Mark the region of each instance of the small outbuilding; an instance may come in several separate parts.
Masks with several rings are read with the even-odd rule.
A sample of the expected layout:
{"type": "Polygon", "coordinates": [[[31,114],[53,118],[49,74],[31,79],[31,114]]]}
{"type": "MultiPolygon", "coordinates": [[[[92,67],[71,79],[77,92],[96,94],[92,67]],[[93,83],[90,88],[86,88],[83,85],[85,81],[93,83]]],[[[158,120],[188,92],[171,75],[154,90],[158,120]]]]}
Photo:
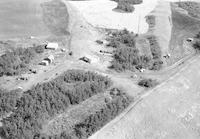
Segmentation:
{"type": "Polygon", "coordinates": [[[51,63],[54,61],[54,57],[55,56],[51,55],[46,59],[50,61],[48,62],[51,63]]]}
{"type": "Polygon", "coordinates": [[[50,65],[49,64],[49,61],[45,60],[44,60],[39,64],[46,66],[50,65]]]}
{"type": "Polygon", "coordinates": [[[46,47],[44,48],[48,49],[57,50],[58,48],[58,43],[47,43],[46,47]]]}

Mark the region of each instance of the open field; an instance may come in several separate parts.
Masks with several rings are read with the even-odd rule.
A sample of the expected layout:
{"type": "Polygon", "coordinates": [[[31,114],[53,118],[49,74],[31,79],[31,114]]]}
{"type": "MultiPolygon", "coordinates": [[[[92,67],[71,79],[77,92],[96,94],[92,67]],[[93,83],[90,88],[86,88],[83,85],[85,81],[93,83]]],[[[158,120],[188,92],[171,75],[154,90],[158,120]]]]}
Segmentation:
{"type": "Polygon", "coordinates": [[[136,33],[143,33],[147,32],[148,28],[148,24],[146,23],[145,16],[152,11],[155,7],[157,3],[157,0],[150,0],[152,1],[147,0],[143,0],[143,3],[138,5],[134,5],[135,9],[133,13],[121,13],[113,11],[113,10],[117,5],[117,3],[113,1],[105,0],[94,0],[90,1],[70,1],[70,3],[78,9],[82,14],[85,19],[91,24],[98,27],[108,28],[115,29],[120,29],[127,28],[127,29],[136,33]],[[140,21],[140,28],[138,32],[138,24],[140,21]]]}
{"type": "Polygon", "coordinates": [[[44,0],[30,1],[32,0],[4,0],[0,1],[0,33],[1,31],[0,39],[15,38],[19,37],[36,36],[46,36],[50,34],[49,30],[48,29],[43,22],[42,17],[42,12],[40,7],[40,3],[44,0]]]}
{"type": "Polygon", "coordinates": [[[193,53],[193,49],[192,51],[191,46],[192,44],[186,42],[186,39],[194,37],[200,30],[200,20],[197,19],[190,16],[177,6],[176,4],[172,4],[172,22],[173,26],[172,30],[172,34],[170,42],[170,52],[172,56],[172,57],[168,62],[168,64],[172,64],[176,61],[180,59],[185,56],[189,55],[189,54],[193,53]]]}

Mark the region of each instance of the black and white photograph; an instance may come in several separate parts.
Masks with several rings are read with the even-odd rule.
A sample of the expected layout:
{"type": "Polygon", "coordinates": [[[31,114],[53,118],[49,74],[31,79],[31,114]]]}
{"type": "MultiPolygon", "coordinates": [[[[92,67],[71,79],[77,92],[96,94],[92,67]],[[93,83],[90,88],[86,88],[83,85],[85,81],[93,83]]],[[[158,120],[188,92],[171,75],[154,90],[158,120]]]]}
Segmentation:
{"type": "Polygon", "coordinates": [[[200,0],[0,0],[0,139],[200,139],[200,0]]]}

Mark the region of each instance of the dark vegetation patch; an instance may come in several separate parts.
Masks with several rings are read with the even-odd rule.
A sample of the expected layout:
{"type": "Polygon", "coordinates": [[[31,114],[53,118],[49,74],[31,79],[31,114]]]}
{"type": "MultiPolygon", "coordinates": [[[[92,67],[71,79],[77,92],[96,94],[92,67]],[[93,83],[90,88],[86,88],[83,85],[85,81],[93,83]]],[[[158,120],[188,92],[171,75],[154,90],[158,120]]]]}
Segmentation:
{"type": "Polygon", "coordinates": [[[135,44],[135,40],[137,36],[133,33],[130,32],[125,29],[124,30],[115,32],[112,33],[112,37],[108,39],[109,43],[107,46],[110,47],[116,48],[116,50],[114,52],[113,59],[111,63],[111,69],[115,69],[117,71],[122,71],[129,70],[133,71],[136,69],[141,69],[143,68],[153,70],[157,70],[161,69],[162,65],[161,56],[161,51],[155,36],[151,35],[148,35],[147,38],[149,40],[150,44],[150,48],[153,58],[152,58],[149,56],[145,55],[141,55],[139,54],[139,50],[137,49],[135,44]]]}
{"type": "MultiPolygon", "coordinates": [[[[40,134],[41,129],[44,122],[67,109],[68,107],[73,105],[77,105],[87,99],[96,94],[105,92],[105,90],[109,88],[112,84],[109,78],[102,76],[92,72],[86,72],[78,70],[69,70],[62,75],[51,81],[45,83],[39,84],[29,90],[24,92],[22,96],[16,105],[17,109],[13,110],[13,114],[10,117],[3,119],[3,126],[1,129],[1,134],[4,138],[19,139],[28,139],[37,138],[40,134]]],[[[15,105],[15,102],[12,104],[15,105]]]]}
{"type": "Polygon", "coordinates": [[[199,53],[200,51],[200,31],[195,37],[196,40],[195,41],[193,45],[193,48],[197,50],[199,53]]]}
{"type": "Polygon", "coordinates": [[[140,57],[139,52],[135,45],[135,40],[136,36],[135,34],[128,31],[129,30],[124,29],[124,30],[112,33],[112,35],[113,37],[109,39],[109,42],[108,47],[112,47],[117,49],[114,51],[113,60],[111,63],[112,64],[110,68],[114,69],[118,71],[132,70],[133,71],[137,68],[135,67],[147,68],[149,65],[150,60],[151,62],[151,58],[146,56],[141,56],[140,57]]]}
{"type": "Polygon", "coordinates": [[[6,53],[1,56],[0,57],[0,77],[4,75],[10,76],[17,75],[26,70],[31,61],[36,55],[44,52],[44,47],[42,46],[35,46],[37,47],[21,48],[15,48],[11,51],[7,51],[6,53]]]}
{"type": "Polygon", "coordinates": [[[188,14],[193,17],[198,18],[200,19],[200,3],[198,2],[177,2],[178,6],[183,9],[189,12],[188,13],[188,14]]]}
{"type": "Polygon", "coordinates": [[[116,94],[112,94],[112,100],[108,99],[110,98],[105,98],[104,101],[105,105],[101,109],[90,115],[86,118],[82,119],[82,121],[78,123],[73,126],[73,130],[69,135],[68,131],[62,132],[61,134],[52,136],[43,135],[42,134],[40,138],[44,137],[44,139],[86,139],[97,131],[107,123],[113,119],[125,109],[131,103],[131,99],[125,95],[122,91],[118,91],[118,93],[116,94]]]}
{"type": "Polygon", "coordinates": [[[142,0],[112,0],[118,3],[117,7],[114,9],[118,10],[130,13],[131,12],[133,12],[135,8],[134,7],[133,5],[138,4],[140,4],[144,1],[142,0]]]}
{"type": "Polygon", "coordinates": [[[135,8],[134,7],[134,6],[130,4],[125,1],[119,1],[117,7],[116,6],[115,10],[119,10],[129,13],[133,12],[135,8]]]}
{"type": "Polygon", "coordinates": [[[17,103],[17,101],[20,95],[18,92],[18,90],[14,90],[9,92],[5,90],[0,90],[0,117],[3,117],[7,114],[14,110],[17,103]]]}
{"type": "Polygon", "coordinates": [[[154,28],[156,24],[155,16],[153,15],[149,15],[147,16],[146,17],[146,22],[148,23],[149,27],[149,31],[152,31],[154,28]]]}
{"type": "Polygon", "coordinates": [[[144,1],[142,0],[114,0],[112,1],[118,2],[123,1],[133,5],[138,4],[140,4],[144,1]]]}
{"type": "Polygon", "coordinates": [[[157,84],[158,86],[158,82],[156,80],[150,79],[143,79],[139,81],[138,84],[139,86],[147,88],[151,88],[156,86],[157,84]]]}

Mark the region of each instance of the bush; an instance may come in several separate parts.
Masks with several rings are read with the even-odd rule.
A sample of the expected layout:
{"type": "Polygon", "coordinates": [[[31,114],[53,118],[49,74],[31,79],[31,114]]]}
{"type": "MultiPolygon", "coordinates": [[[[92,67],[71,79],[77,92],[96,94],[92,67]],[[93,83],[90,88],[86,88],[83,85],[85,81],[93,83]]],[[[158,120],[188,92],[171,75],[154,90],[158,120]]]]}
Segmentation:
{"type": "Polygon", "coordinates": [[[135,8],[131,5],[125,1],[121,0],[118,2],[118,4],[116,8],[117,9],[121,10],[125,12],[133,12],[135,8]]]}
{"type": "Polygon", "coordinates": [[[139,86],[149,88],[154,87],[159,83],[155,80],[149,79],[143,79],[139,81],[138,84],[139,86]]]}
{"type": "MultiPolygon", "coordinates": [[[[144,1],[142,0],[121,0],[123,1],[128,3],[131,4],[135,5],[136,4],[140,4],[144,1]]],[[[119,0],[113,0],[113,1],[117,2],[121,1],[119,0]]]]}

